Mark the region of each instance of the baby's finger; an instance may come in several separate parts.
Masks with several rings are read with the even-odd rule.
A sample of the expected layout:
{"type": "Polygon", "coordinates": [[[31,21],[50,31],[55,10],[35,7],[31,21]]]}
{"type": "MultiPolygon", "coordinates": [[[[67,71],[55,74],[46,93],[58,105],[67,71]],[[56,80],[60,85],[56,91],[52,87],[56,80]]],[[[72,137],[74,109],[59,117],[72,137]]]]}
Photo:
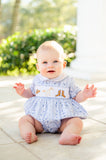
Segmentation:
{"type": "Polygon", "coordinates": [[[88,83],[85,87],[85,89],[88,89],[89,87],[88,83]]]}
{"type": "Polygon", "coordinates": [[[93,92],[96,94],[97,94],[97,88],[94,88],[93,92]]]}
{"type": "Polygon", "coordinates": [[[19,83],[15,83],[16,86],[19,86],[19,83]]]}
{"type": "Polygon", "coordinates": [[[23,85],[21,84],[23,83],[18,83],[19,86],[23,85]]]}
{"type": "Polygon", "coordinates": [[[91,85],[90,89],[94,89],[94,85],[95,84],[91,85]]]}
{"type": "Polygon", "coordinates": [[[15,83],[13,87],[13,88],[17,88],[18,84],[17,86],[18,83],[15,83]]]}
{"type": "Polygon", "coordinates": [[[23,87],[25,85],[23,84],[19,82],[20,83],[16,83],[17,87],[23,87]]]}
{"type": "Polygon", "coordinates": [[[13,88],[17,88],[17,86],[13,86],[13,88]]]}
{"type": "Polygon", "coordinates": [[[93,93],[93,97],[96,97],[96,94],[98,93],[93,93]]]}
{"type": "Polygon", "coordinates": [[[97,91],[97,90],[96,86],[93,91],[97,91]]]}

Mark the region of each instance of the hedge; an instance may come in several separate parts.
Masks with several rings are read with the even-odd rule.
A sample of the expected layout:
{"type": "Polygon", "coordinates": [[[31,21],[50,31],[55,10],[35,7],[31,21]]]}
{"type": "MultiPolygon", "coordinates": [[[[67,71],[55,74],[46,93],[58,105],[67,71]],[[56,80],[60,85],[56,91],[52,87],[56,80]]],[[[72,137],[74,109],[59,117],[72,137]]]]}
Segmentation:
{"type": "MultiPolygon", "coordinates": [[[[75,53],[76,49],[76,32],[73,28],[71,31],[62,29],[55,29],[37,30],[36,29],[33,31],[26,32],[22,34],[18,32],[11,36],[6,39],[4,39],[0,45],[0,75],[7,75],[32,74],[37,74],[38,72],[36,68],[36,58],[34,57],[39,46],[41,44],[45,41],[50,40],[54,40],[61,44],[64,50],[67,55],[71,55],[71,53],[75,53]]],[[[66,60],[68,62],[68,66],[71,61],[71,60],[75,58],[75,55],[70,58],[70,56],[68,56],[66,60]]]]}

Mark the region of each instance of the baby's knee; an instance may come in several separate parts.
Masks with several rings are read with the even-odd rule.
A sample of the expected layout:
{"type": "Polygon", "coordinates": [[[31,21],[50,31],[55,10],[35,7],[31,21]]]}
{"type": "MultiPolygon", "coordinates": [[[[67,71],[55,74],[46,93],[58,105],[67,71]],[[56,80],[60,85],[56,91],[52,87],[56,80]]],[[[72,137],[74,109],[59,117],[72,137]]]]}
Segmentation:
{"type": "Polygon", "coordinates": [[[77,117],[73,118],[72,118],[67,121],[67,125],[71,124],[72,123],[73,123],[81,127],[83,127],[83,123],[81,119],[77,117]]]}
{"type": "Polygon", "coordinates": [[[21,117],[19,121],[19,127],[22,123],[23,124],[27,122],[32,123],[33,125],[34,121],[33,118],[31,116],[27,115],[26,115],[22,117],[21,117]]]}

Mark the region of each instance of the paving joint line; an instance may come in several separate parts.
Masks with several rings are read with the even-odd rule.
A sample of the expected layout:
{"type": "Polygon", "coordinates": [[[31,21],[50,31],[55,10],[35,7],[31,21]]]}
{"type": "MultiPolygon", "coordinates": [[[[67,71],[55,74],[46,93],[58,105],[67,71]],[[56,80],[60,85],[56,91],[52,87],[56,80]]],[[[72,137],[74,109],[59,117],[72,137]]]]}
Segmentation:
{"type": "MultiPolygon", "coordinates": [[[[39,160],[41,160],[41,158],[36,155],[25,146],[21,143],[18,143],[18,144],[28,151],[36,158],[39,160]]],[[[30,145],[30,144],[29,143],[29,145],[30,145]]]]}
{"type": "MultiPolygon", "coordinates": [[[[41,158],[36,155],[32,152],[26,147],[22,144],[23,143],[18,142],[13,138],[6,132],[1,128],[0,128],[3,133],[10,138],[13,142],[18,144],[23,147],[23,148],[29,152],[36,158],[39,160],[41,160],[41,158]]],[[[12,143],[7,143],[10,144],[14,144],[12,143]]]]}
{"type": "Polygon", "coordinates": [[[106,123],[104,122],[91,117],[88,117],[88,119],[90,119],[100,123],[104,125],[106,125],[106,123]]]}
{"type": "Polygon", "coordinates": [[[17,143],[17,141],[13,139],[10,135],[1,128],[1,131],[7,136],[14,142],[17,143]]]}

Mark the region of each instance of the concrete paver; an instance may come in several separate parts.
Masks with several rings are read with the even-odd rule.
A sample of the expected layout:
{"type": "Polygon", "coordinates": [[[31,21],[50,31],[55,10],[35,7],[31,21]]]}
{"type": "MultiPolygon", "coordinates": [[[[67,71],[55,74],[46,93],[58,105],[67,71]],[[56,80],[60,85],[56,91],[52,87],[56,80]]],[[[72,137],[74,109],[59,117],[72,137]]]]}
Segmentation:
{"type": "Polygon", "coordinates": [[[26,148],[22,148],[24,147],[19,144],[15,143],[12,144],[10,144],[0,145],[0,159],[3,160],[23,160],[21,159],[25,160],[23,159],[28,160],[39,160],[39,158],[38,158],[31,153],[29,152],[31,151],[27,151],[26,148]]]}
{"type": "MultiPolygon", "coordinates": [[[[30,76],[26,77],[0,77],[0,136],[1,134],[0,143],[0,159],[3,160],[16,160],[20,159],[33,160],[69,160],[83,160],[81,159],[88,160],[105,160],[106,158],[106,153],[105,155],[106,147],[106,81],[96,81],[95,84],[98,88],[98,92],[97,97],[89,100],[83,103],[82,104],[89,114],[89,118],[85,120],[84,121],[84,128],[81,134],[82,134],[82,140],[80,144],[75,146],[66,146],[60,145],[58,144],[59,134],[47,134],[49,133],[42,134],[38,134],[38,136],[39,140],[35,143],[31,144],[27,144],[20,136],[18,126],[18,121],[21,116],[24,115],[24,110],[23,106],[26,99],[23,98],[17,95],[12,87],[15,82],[19,81],[24,82],[28,87],[33,77],[34,76],[30,76]]],[[[77,85],[78,83],[81,88],[83,88],[88,81],[77,79],[76,78],[77,85]]]]}
{"type": "Polygon", "coordinates": [[[5,134],[1,128],[0,130],[0,145],[9,144],[9,143],[13,143],[12,139],[5,134]]]}

